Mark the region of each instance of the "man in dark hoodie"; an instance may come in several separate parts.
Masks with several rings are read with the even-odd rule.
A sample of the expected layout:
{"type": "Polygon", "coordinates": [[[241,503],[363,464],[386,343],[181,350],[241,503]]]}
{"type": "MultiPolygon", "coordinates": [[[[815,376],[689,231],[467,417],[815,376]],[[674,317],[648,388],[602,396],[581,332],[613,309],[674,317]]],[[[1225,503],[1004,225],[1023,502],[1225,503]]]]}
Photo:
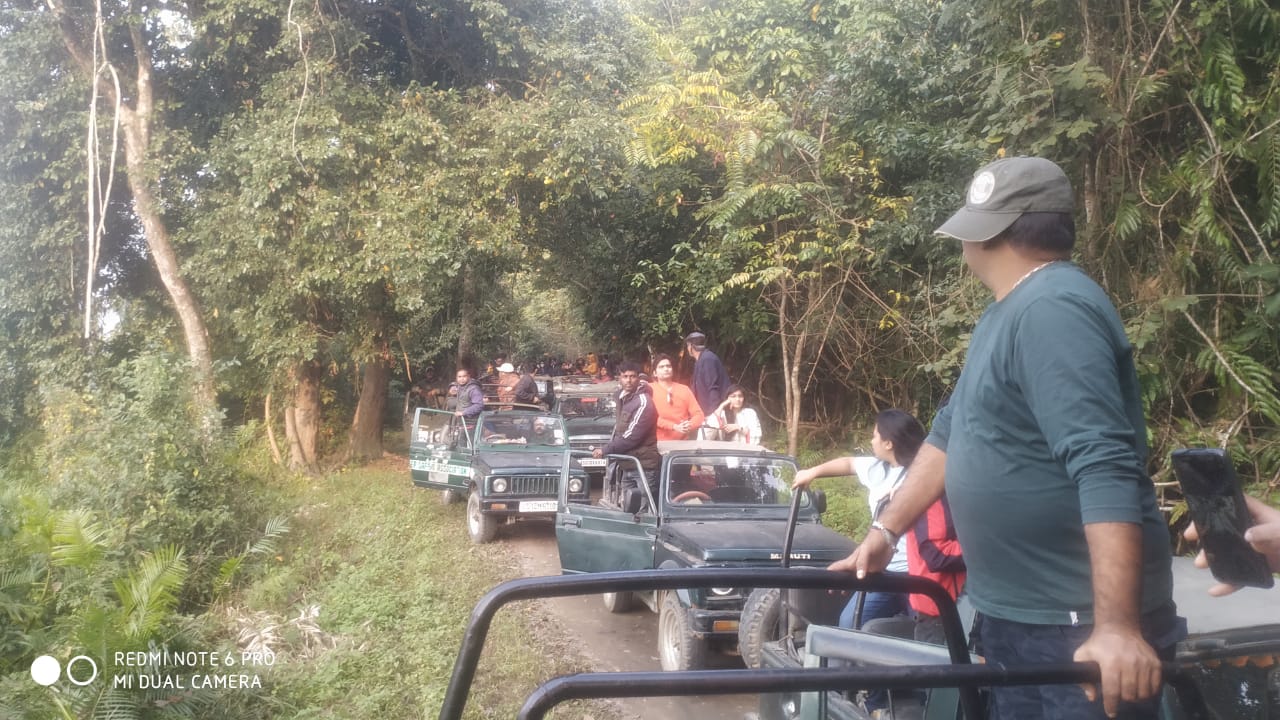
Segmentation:
{"type": "MultiPolygon", "coordinates": [[[[612,437],[607,446],[594,450],[594,457],[599,458],[612,454],[629,455],[638,459],[653,494],[657,493],[658,474],[661,458],[657,448],[657,412],[653,402],[651,387],[640,379],[640,366],[633,362],[624,362],[619,367],[618,381],[621,387],[617,399],[617,416],[612,437]]],[[[623,487],[636,487],[634,477],[624,477],[623,487]]]]}
{"type": "Polygon", "coordinates": [[[479,383],[471,378],[470,371],[465,368],[459,368],[456,374],[456,381],[454,385],[456,389],[456,408],[455,415],[461,417],[465,420],[474,420],[482,412],[484,405],[483,392],[479,383]]]}

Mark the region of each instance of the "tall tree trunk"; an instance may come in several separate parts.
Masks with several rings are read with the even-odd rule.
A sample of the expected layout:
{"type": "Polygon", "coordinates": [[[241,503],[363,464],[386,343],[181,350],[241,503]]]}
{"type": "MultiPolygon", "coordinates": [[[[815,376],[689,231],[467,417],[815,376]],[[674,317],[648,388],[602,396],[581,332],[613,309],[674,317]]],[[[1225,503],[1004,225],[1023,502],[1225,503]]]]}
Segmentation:
{"type": "MultiPolygon", "coordinates": [[[[194,373],[193,391],[201,424],[211,431],[217,424],[217,409],[212,360],[207,331],[197,304],[184,279],[155,195],[147,167],[154,109],[153,66],[148,50],[149,45],[137,20],[129,24],[135,66],[134,87],[121,93],[133,101],[131,106],[118,96],[113,86],[109,91],[112,100],[119,102],[124,141],[128,184],[134,200],[134,210],[141,223],[145,239],[162,281],[173,303],[181,324],[194,373]]],[[[73,60],[92,82],[99,70],[87,48],[94,42],[93,37],[83,37],[81,28],[94,28],[91,17],[79,23],[68,13],[63,0],[46,0],[57,19],[64,44],[73,60]]],[[[105,64],[112,61],[104,57],[99,60],[105,64]]]]}
{"type": "Polygon", "coordinates": [[[383,430],[390,373],[389,363],[381,358],[376,358],[371,361],[363,364],[360,394],[349,437],[347,459],[360,461],[380,458],[383,454],[383,430]]]}
{"type": "Polygon", "coordinates": [[[307,361],[297,365],[290,373],[295,386],[292,401],[285,410],[286,432],[289,448],[289,468],[315,475],[319,473],[319,466],[317,449],[321,415],[320,396],[320,382],[321,368],[317,362],[307,361]]]}
{"type": "MultiPolygon", "coordinates": [[[[476,291],[474,273],[472,267],[465,267],[463,271],[461,280],[462,286],[462,293],[456,367],[459,368],[469,366],[473,361],[473,343],[476,308],[476,291]]],[[[470,367],[471,372],[474,377],[484,368],[470,367]]]]}

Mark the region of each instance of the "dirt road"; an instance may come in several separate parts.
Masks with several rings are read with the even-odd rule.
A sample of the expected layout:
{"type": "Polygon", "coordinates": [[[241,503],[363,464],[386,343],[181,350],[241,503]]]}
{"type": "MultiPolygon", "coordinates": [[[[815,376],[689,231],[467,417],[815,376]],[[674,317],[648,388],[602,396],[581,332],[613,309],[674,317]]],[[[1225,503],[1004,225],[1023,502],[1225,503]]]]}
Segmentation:
{"type": "MultiPolygon", "coordinates": [[[[643,607],[629,613],[617,615],[607,613],[598,595],[555,599],[543,601],[551,614],[574,638],[583,655],[596,671],[660,671],[656,637],[657,616],[643,607]]],[[[743,720],[756,710],[758,700],[755,695],[697,698],[640,698],[617,701],[623,716],[653,720],[743,720]]],[[[560,568],[553,527],[550,522],[524,522],[502,528],[497,542],[510,549],[526,576],[560,575],[560,568]]],[[[715,667],[742,668],[741,661],[737,657],[719,656],[715,667]]]]}

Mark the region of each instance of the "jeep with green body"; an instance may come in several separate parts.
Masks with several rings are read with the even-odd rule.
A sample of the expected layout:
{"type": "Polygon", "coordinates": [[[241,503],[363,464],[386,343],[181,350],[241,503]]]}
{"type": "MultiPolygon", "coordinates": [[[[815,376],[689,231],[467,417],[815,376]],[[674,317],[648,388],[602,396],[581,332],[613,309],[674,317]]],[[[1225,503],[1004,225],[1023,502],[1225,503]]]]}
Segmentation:
{"type": "MultiPolygon", "coordinates": [[[[1161,720],[1187,720],[1191,718],[1280,718],[1280,588],[1243,590],[1226,598],[1209,597],[1207,588],[1215,582],[1208,572],[1194,567],[1191,558],[1173,558],[1174,598],[1179,614],[1187,620],[1189,636],[1178,644],[1174,664],[1185,669],[1180,680],[1166,686],[1161,709],[1161,720]]],[[[827,594],[810,590],[756,591],[751,600],[772,597],[773,601],[749,603],[761,616],[743,619],[743,623],[774,625],[780,630],[762,644],[759,667],[770,670],[848,666],[869,669],[950,663],[949,648],[911,640],[915,622],[906,616],[873,621],[856,630],[833,626],[839,611],[825,601],[827,594]],[[781,598],[789,598],[786,612],[780,612],[781,598]]],[[[858,690],[831,690],[760,695],[759,720],[867,720],[871,717],[858,690]]],[[[958,692],[953,688],[940,688],[925,692],[891,694],[888,717],[954,720],[957,712],[958,692]]],[[[974,613],[962,594],[958,615],[968,633],[974,613]]],[[[973,655],[972,662],[981,663],[983,658],[973,655]]]]}
{"type": "MultiPolygon", "coordinates": [[[[796,463],[793,458],[760,447],[720,441],[687,440],[658,442],[661,464],[657,478],[646,478],[636,458],[611,455],[612,470],[606,474],[602,495],[593,502],[584,502],[562,491],[555,525],[562,572],[570,574],[642,569],[779,567],[788,523],[796,463]]],[[[662,667],[671,671],[704,667],[712,650],[737,651],[739,618],[750,587],[686,587],[666,592],[611,592],[602,597],[610,612],[626,612],[638,602],[659,614],[657,638],[662,667]]],[[[824,566],[852,552],[853,542],[819,523],[826,499],[820,494],[805,493],[798,506],[791,560],[800,565],[824,566]]]]}
{"type": "MultiPolygon", "coordinates": [[[[479,600],[466,630],[439,715],[440,720],[461,720],[488,630],[498,610],[514,601],[593,594],[671,592],[690,586],[735,586],[784,589],[783,617],[794,618],[796,634],[765,646],[765,667],[708,671],[582,672],[548,679],[529,695],[517,718],[538,720],[567,700],[757,694],[761,700],[758,720],[866,720],[870,716],[856,699],[859,692],[874,688],[904,691],[931,688],[923,705],[896,707],[882,718],[985,719],[983,688],[1014,684],[1078,684],[1098,681],[1098,669],[1095,663],[988,664],[965,650],[963,618],[945,589],[925,579],[892,574],[873,574],[864,579],[816,568],[744,567],[688,567],[669,570],[644,570],[522,578],[499,585],[479,600]],[[829,626],[830,590],[927,594],[940,609],[948,646],[930,645],[898,637],[829,626]]],[[[1175,561],[1175,596],[1193,634],[1178,646],[1176,660],[1164,664],[1165,688],[1159,720],[1268,719],[1280,716],[1280,588],[1264,591],[1246,590],[1231,598],[1211,598],[1204,591],[1213,581],[1186,558],[1175,561]]]]}
{"type": "MultiPolygon", "coordinates": [[[[554,393],[554,402],[550,410],[564,419],[571,449],[588,453],[607,444],[611,438],[616,418],[617,406],[616,398],[619,388],[618,382],[599,383],[587,381],[571,382],[565,381],[557,384],[554,393]]],[[[594,486],[599,487],[602,483],[606,463],[604,459],[593,458],[586,454],[577,458],[580,465],[591,477],[594,486]]]]}
{"type": "Polygon", "coordinates": [[[410,466],[412,483],[418,487],[441,490],[446,504],[467,498],[467,530],[473,543],[487,543],[495,538],[499,524],[526,518],[554,518],[563,485],[564,495],[576,502],[585,502],[589,494],[588,477],[576,460],[569,460],[569,467],[564,469],[567,435],[562,418],[535,406],[488,405],[475,419],[462,418],[451,412],[426,408],[417,408],[410,435],[410,466]]]}

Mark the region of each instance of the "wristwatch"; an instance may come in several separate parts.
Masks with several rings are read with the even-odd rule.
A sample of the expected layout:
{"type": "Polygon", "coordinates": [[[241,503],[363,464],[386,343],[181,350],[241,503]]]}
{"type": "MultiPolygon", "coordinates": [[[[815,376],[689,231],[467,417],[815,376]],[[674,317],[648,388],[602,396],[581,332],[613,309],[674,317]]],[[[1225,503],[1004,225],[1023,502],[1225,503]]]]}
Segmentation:
{"type": "Polygon", "coordinates": [[[901,537],[888,528],[881,521],[877,520],[871,523],[871,528],[878,530],[882,535],[890,547],[896,547],[901,537]]]}

